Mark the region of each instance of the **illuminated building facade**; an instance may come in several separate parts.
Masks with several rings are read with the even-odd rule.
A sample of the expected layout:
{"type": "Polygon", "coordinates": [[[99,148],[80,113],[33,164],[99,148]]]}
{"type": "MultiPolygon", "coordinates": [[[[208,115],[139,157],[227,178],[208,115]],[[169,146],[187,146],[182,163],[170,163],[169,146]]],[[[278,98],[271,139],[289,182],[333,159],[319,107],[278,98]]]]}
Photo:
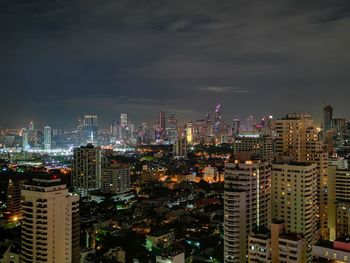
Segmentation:
{"type": "Polygon", "coordinates": [[[58,179],[44,178],[34,179],[32,183],[24,185],[22,190],[23,204],[22,203],[23,214],[21,239],[22,239],[21,249],[22,255],[21,262],[75,263],[78,263],[80,259],[80,247],[79,243],[80,239],[79,199],[78,195],[69,194],[65,185],[58,179]]]}
{"type": "Polygon", "coordinates": [[[300,162],[316,163],[318,176],[317,177],[318,186],[317,193],[318,201],[317,199],[318,217],[320,221],[320,228],[322,237],[326,239],[329,237],[329,232],[327,220],[328,217],[327,212],[328,211],[327,204],[327,177],[328,155],[324,147],[323,142],[319,140],[319,131],[315,126],[313,120],[309,114],[301,113],[292,113],[283,118],[276,121],[276,131],[277,135],[275,141],[275,154],[277,158],[291,157],[293,161],[300,162]]]}
{"type": "Polygon", "coordinates": [[[102,183],[101,190],[103,193],[118,194],[128,192],[130,189],[131,184],[130,177],[130,167],[128,164],[124,164],[115,162],[115,163],[111,162],[107,166],[102,168],[101,176],[102,180],[102,183]]]}
{"type": "Polygon", "coordinates": [[[350,235],[350,171],[348,165],[347,160],[338,160],[332,163],[328,167],[328,179],[329,190],[328,195],[329,209],[328,220],[330,231],[330,240],[334,240],[343,236],[350,235]]]}
{"type": "Polygon", "coordinates": [[[259,159],[255,159],[253,153],[249,152],[239,152],[236,160],[228,160],[225,165],[225,170],[224,181],[225,185],[224,192],[224,260],[226,263],[233,262],[246,262],[248,253],[248,235],[255,227],[268,227],[270,223],[270,187],[271,167],[269,162],[259,159]]]}
{"type": "Polygon", "coordinates": [[[272,137],[268,135],[264,135],[258,132],[254,132],[253,131],[249,132],[240,132],[239,134],[235,135],[234,136],[234,148],[235,152],[242,151],[252,151],[256,152],[259,156],[266,160],[272,161],[274,157],[273,152],[272,137]]]}
{"type": "Polygon", "coordinates": [[[233,135],[237,135],[240,132],[241,128],[241,124],[240,119],[236,118],[233,121],[232,129],[232,133],[233,135]]]}
{"type": "Polygon", "coordinates": [[[86,144],[90,143],[96,145],[98,141],[98,126],[97,115],[86,115],[84,116],[83,125],[81,129],[82,134],[81,137],[81,144],[86,144]]]}
{"type": "Polygon", "coordinates": [[[317,179],[318,173],[316,164],[301,162],[285,162],[281,163],[272,164],[271,196],[272,204],[272,219],[285,222],[286,232],[303,234],[307,247],[307,262],[310,262],[311,258],[311,252],[312,246],[316,240],[317,236],[317,179]]]}
{"type": "Polygon", "coordinates": [[[51,127],[47,126],[45,126],[44,129],[44,149],[47,150],[51,150],[51,127]]]}
{"type": "Polygon", "coordinates": [[[157,138],[158,139],[164,140],[165,139],[166,131],[166,120],[165,113],[163,111],[159,111],[158,113],[157,128],[158,135],[157,138]]]}
{"type": "Polygon", "coordinates": [[[182,135],[181,132],[177,139],[176,143],[173,145],[174,151],[175,156],[178,157],[187,157],[187,139],[185,135],[182,135]]]}
{"type": "Polygon", "coordinates": [[[29,147],[28,137],[28,133],[27,129],[23,128],[25,129],[22,129],[22,150],[25,151],[29,150],[30,146],[29,147]]]}
{"type": "Polygon", "coordinates": [[[305,241],[301,235],[294,233],[290,233],[286,232],[285,225],[281,222],[276,221],[271,224],[271,230],[267,229],[262,229],[254,230],[250,233],[249,238],[249,246],[248,262],[281,263],[306,263],[305,259],[306,247],[305,241]]]}
{"type": "Polygon", "coordinates": [[[126,127],[128,123],[128,117],[126,113],[121,113],[120,118],[120,126],[122,127],[126,127]]]}
{"type": "Polygon", "coordinates": [[[82,196],[88,196],[90,191],[100,189],[101,185],[101,147],[95,147],[91,144],[73,149],[73,165],[72,184],[74,191],[78,193],[82,196]]]}
{"type": "Polygon", "coordinates": [[[214,131],[215,135],[217,138],[220,137],[221,133],[221,118],[222,120],[221,113],[221,105],[222,104],[218,103],[215,108],[215,116],[214,127],[214,131]]]}
{"type": "Polygon", "coordinates": [[[168,140],[171,144],[175,144],[177,140],[178,135],[177,126],[177,117],[175,113],[170,113],[169,116],[168,121],[167,134],[168,140]]]}
{"type": "Polygon", "coordinates": [[[187,123],[186,128],[186,138],[187,144],[191,144],[193,143],[194,135],[193,125],[192,121],[191,121],[187,123]]]}
{"type": "Polygon", "coordinates": [[[248,131],[252,131],[256,130],[256,120],[255,116],[249,116],[247,119],[246,126],[246,130],[248,131]]]}
{"type": "Polygon", "coordinates": [[[9,213],[10,219],[16,221],[22,217],[21,206],[21,199],[22,201],[21,192],[22,188],[25,181],[24,180],[14,179],[9,179],[9,182],[7,190],[7,198],[6,203],[7,207],[6,211],[9,213]]]}
{"type": "Polygon", "coordinates": [[[338,238],[332,242],[328,241],[324,241],[320,240],[318,243],[313,246],[313,255],[314,261],[312,262],[327,262],[346,263],[350,261],[350,237],[348,236],[345,236],[338,238]]]}

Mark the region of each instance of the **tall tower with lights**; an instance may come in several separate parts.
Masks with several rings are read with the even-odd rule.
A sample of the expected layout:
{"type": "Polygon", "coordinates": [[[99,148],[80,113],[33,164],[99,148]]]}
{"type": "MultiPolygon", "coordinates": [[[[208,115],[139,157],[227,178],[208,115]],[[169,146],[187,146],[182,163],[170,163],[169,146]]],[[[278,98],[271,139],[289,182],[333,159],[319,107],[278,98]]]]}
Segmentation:
{"type": "Polygon", "coordinates": [[[44,129],[44,149],[47,150],[51,150],[51,127],[47,126],[45,126],[44,129]]]}

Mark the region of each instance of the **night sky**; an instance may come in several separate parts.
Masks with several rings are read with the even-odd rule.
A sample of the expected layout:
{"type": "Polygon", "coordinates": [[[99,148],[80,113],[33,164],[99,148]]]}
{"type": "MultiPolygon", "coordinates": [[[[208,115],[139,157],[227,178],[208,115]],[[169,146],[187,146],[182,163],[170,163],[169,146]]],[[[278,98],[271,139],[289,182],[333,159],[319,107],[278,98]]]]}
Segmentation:
{"type": "Polygon", "coordinates": [[[235,117],[243,118],[252,114],[260,116],[267,114],[279,117],[291,111],[310,112],[319,120],[324,101],[333,105],[336,116],[350,118],[349,104],[350,96],[350,1],[296,0],[257,1],[213,0],[79,0],[0,0],[0,74],[1,104],[0,127],[22,127],[32,119],[52,126],[72,127],[76,125],[76,118],[86,113],[98,113],[100,125],[107,125],[122,112],[128,113],[130,119],[136,121],[154,121],[159,110],[177,113],[182,122],[201,118],[208,112],[213,113],[216,102],[221,102],[224,120],[230,121],[235,117]]]}

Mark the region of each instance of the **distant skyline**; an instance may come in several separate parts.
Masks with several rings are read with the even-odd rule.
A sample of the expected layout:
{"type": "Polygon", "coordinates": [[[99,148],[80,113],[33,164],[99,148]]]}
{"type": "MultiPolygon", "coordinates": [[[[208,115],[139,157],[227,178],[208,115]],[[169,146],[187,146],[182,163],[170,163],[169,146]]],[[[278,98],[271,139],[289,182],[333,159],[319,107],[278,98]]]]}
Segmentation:
{"type": "MultiPolygon", "coordinates": [[[[66,123],[62,125],[58,124],[53,120],[50,124],[46,121],[41,120],[37,118],[33,118],[23,123],[18,126],[0,126],[0,128],[8,128],[12,129],[29,128],[33,122],[35,129],[39,126],[42,130],[45,126],[49,126],[52,128],[75,129],[79,124],[78,118],[84,118],[84,114],[75,118],[71,116],[66,118],[66,123]]],[[[232,126],[233,120],[237,118],[240,119],[242,128],[243,128],[247,125],[248,117],[253,116],[256,118],[257,125],[261,121],[263,117],[267,117],[272,116],[274,120],[286,117],[287,114],[292,113],[309,113],[311,112],[292,111],[288,112],[282,113],[276,115],[272,114],[258,115],[244,115],[240,114],[234,115],[226,114],[222,114],[223,118],[222,119],[223,122],[232,126]]],[[[213,122],[215,121],[215,112],[204,112],[203,114],[198,113],[198,118],[191,118],[189,119],[184,115],[179,116],[176,112],[163,112],[165,113],[166,121],[166,127],[168,127],[169,113],[175,113],[177,116],[177,122],[178,126],[186,125],[190,121],[194,122],[198,120],[205,119],[207,114],[209,113],[210,117],[213,122]]],[[[100,116],[94,112],[88,112],[87,115],[96,114],[98,118],[98,127],[101,129],[109,129],[113,122],[114,121],[120,121],[120,114],[113,119],[108,119],[104,116],[100,116]]],[[[137,120],[133,118],[128,113],[128,121],[135,125],[141,125],[144,121],[150,128],[157,124],[158,119],[156,118],[149,120],[137,120]]],[[[316,126],[321,127],[322,119],[322,107],[319,114],[311,114],[311,117],[314,121],[316,126]]],[[[338,116],[336,113],[332,118],[345,118],[342,116],[338,116]]],[[[159,112],[155,112],[156,116],[159,112]]],[[[334,115],[334,109],[333,112],[334,115]]]]}
{"type": "Polygon", "coordinates": [[[345,0],[322,1],[280,0],[259,1],[227,0],[179,0],[175,1],[83,0],[64,1],[60,0],[41,1],[37,0],[5,0],[0,2],[0,87],[1,93],[0,114],[0,127],[20,127],[32,120],[56,127],[74,127],[78,116],[90,113],[97,113],[101,127],[105,127],[114,119],[118,119],[121,112],[128,113],[132,121],[138,123],[143,120],[149,123],[156,121],[158,111],[175,112],[182,122],[203,118],[207,112],[213,114],[216,102],[222,103],[223,118],[229,122],[235,117],[245,118],[250,115],[282,117],[289,112],[309,112],[317,122],[321,120],[323,103],[330,104],[334,107],[334,116],[350,119],[349,103],[350,93],[350,45],[350,2],[345,0]]]}

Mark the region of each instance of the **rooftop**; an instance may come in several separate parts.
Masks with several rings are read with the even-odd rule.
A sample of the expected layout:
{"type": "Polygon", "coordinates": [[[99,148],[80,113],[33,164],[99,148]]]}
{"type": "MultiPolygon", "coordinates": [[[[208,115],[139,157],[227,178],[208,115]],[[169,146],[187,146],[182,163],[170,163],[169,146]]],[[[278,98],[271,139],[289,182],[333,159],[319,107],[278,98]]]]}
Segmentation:
{"type": "Polygon", "coordinates": [[[27,186],[31,186],[48,187],[61,185],[65,185],[64,184],[58,176],[54,175],[47,175],[40,177],[36,177],[32,179],[32,181],[25,184],[27,186]]]}
{"type": "Polygon", "coordinates": [[[280,238],[293,241],[298,241],[302,239],[303,237],[301,235],[294,233],[285,233],[281,235],[280,238]]]}

